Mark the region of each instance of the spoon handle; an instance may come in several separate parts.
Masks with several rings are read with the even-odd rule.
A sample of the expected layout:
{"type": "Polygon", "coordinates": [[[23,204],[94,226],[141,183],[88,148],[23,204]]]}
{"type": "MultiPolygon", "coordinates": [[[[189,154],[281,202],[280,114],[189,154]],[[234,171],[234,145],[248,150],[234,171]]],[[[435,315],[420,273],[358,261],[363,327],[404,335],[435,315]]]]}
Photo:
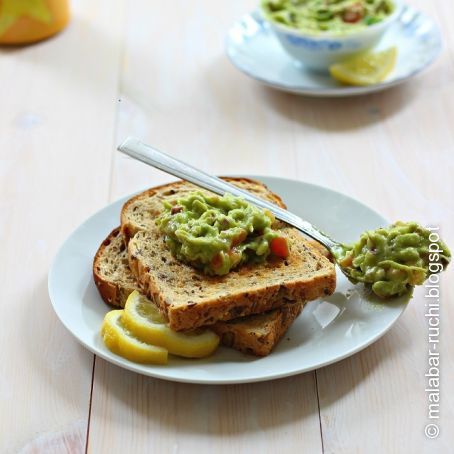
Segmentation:
{"type": "Polygon", "coordinates": [[[219,195],[223,195],[229,193],[235,196],[240,197],[257,206],[268,210],[274,214],[276,218],[296,228],[305,234],[319,242],[330,250],[331,250],[338,244],[322,232],[308,222],[303,220],[298,216],[269,202],[268,202],[221,179],[210,175],[143,143],[136,138],[128,137],[117,149],[133,158],[180,178],[219,195]]]}

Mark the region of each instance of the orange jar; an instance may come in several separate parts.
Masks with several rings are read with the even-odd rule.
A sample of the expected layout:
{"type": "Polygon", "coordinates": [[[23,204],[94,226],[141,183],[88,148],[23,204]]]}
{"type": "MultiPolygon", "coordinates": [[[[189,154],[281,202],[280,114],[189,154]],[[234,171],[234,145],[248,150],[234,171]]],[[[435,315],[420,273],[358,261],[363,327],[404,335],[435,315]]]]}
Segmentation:
{"type": "Polygon", "coordinates": [[[0,44],[23,44],[35,42],[49,37],[59,32],[67,25],[70,16],[69,7],[69,0],[0,0],[0,44]]]}

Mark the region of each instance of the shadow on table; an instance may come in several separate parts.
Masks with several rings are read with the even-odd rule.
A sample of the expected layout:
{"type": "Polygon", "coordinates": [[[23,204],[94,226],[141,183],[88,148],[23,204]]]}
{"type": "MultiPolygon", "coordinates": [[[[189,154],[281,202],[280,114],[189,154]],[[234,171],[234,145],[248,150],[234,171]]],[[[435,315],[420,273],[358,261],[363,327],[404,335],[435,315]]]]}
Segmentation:
{"type": "Polygon", "coordinates": [[[249,78],[234,68],[224,56],[220,56],[208,67],[204,78],[207,82],[207,88],[221,106],[230,105],[232,110],[238,110],[252,107],[250,114],[255,115],[253,110],[272,109],[282,116],[295,123],[299,123],[316,129],[328,131],[349,131],[382,121],[410,105],[417,95],[420,88],[419,78],[382,92],[366,95],[341,98],[316,98],[289,93],[265,86],[249,78]],[[254,99],[252,104],[247,102],[248,97],[254,99]]]}
{"type": "Polygon", "coordinates": [[[368,95],[342,98],[311,98],[283,92],[266,87],[259,87],[259,92],[267,106],[272,108],[281,115],[292,121],[306,125],[316,129],[331,131],[349,131],[383,121],[397,113],[409,105],[416,96],[418,82],[410,82],[404,85],[392,88],[382,92],[368,95]]]}
{"type": "MultiPolygon", "coordinates": [[[[167,431],[177,437],[179,433],[202,434],[212,437],[259,433],[265,430],[278,430],[292,424],[318,424],[319,414],[316,373],[312,372],[292,377],[266,382],[237,385],[197,385],[169,382],[139,375],[116,367],[97,357],[95,371],[95,391],[98,396],[109,395],[109,399],[117,400],[116,408],[125,408],[134,414],[133,420],[140,420],[150,434],[157,429],[167,431]]],[[[397,344],[391,351],[387,351],[385,342],[379,341],[365,351],[323,370],[329,372],[323,377],[324,390],[328,386],[331,390],[328,396],[320,395],[321,405],[331,405],[334,395],[337,400],[350,393],[378,367],[382,361],[390,359],[399,354],[410,346],[411,338],[397,344]],[[335,381],[335,374],[330,374],[329,368],[344,367],[349,362],[353,371],[351,380],[335,381]],[[367,367],[362,363],[367,360],[367,367]]],[[[115,426],[122,424],[122,413],[113,411],[109,414],[99,413],[96,405],[91,419],[106,418],[115,426]]],[[[318,378],[321,371],[317,371],[318,378]]]]}
{"type": "MultiPolygon", "coordinates": [[[[103,394],[109,392],[110,398],[120,402],[114,408],[126,408],[135,416],[131,419],[140,420],[150,434],[159,427],[159,431],[166,431],[175,434],[175,439],[180,433],[201,434],[208,436],[227,436],[245,433],[261,432],[265,430],[295,423],[299,424],[310,418],[317,418],[315,423],[318,428],[318,410],[315,386],[314,373],[267,382],[238,385],[200,385],[170,382],[139,375],[116,367],[97,357],[94,377],[103,377],[102,382],[95,380],[95,391],[103,394]]],[[[109,414],[92,414],[92,419],[99,417],[108,418],[114,426],[121,425],[122,414],[113,412],[109,414]]]]}
{"type": "Polygon", "coordinates": [[[387,334],[367,348],[350,357],[316,371],[320,406],[326,408],[336,403],[339,399],[347,395],[363,382],[367,381],[372,372],[387,362],[396,362],[396,357],[402,357],[402,353],[411,349],[412,343],[411,336],[401,327],[399,323],[396,323],[387,334]]]}
{"type": "MultiPolygon", "coordinates": [[[[132,413],[127,422],[140,420],[152,437],[157,427],[176,436],[180,433],[201,434],[214,437],[258,433],[265,430],[282,429],[291,424],[309,424],[318,426],[319,410],[318,399],[324,408],[353,391],[383,362],[391,360],[411,346],[411,337],[396,334],[396,326],[387,336],[359,354],[318,371],[267,382],[236,385],[198,385],[170,382],[140,375],[115,366],[97,357],[93,390],[92,421],[106,420],[115,427],[124,427],[126,415],[132,413]],[[336,379],[346,367],[349,371],[345,380],[336,379]],[[107,400],[112,411],[106,413],[104,404],[107,400]],[[389,343],[389,337],[400,337],[389,343]]],[[[87,398],[81,405],[88,405],[91,373],[93,369],[92,355],[74,341],[53,313],[47,293],[47,284],[45,278],[31,293],[25,304],[24,317],[18,329],[25,354],[22,359],[32,366],[34,382],[39,381],[43,387],[50,387],[59,399],[73,404],[75,395],[71,395],[71,390],[79,390],[78,394],[87,398]],[[45,340],[36,337],[39,330],[45,336],[45,340]]]]}

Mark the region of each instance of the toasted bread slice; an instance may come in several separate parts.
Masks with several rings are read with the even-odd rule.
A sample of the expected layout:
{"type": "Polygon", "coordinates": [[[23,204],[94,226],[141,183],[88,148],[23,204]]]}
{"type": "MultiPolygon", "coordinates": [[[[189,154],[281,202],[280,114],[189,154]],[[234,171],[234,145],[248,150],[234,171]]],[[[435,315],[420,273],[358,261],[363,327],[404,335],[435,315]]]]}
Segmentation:
{"type": "Polygon", "coordinates": [[[129,241],[128,248],[129,265],[141,288],[161,309],[168,317],[171,328],[177,331],[191,329],[252,314],[257,314],[271,310],[290,302],[309,301],[334,292],[336,280],[333,264],[310,245],[298,231],[289,227],[280,228],[280,234],[286,238],[291,246],[289,257],[285,260],[274,258],[260,264],[246,264],[224,276],[207,276],[190,266],[175,259],[164,243],[164,238],[155,225],[147,231],[140,231],[129,241]]]}
{"type": "MultiPolygon", "coordinates": [[[[135,277],[130,270],[128,260],[127,248],[119,227],[112,231],[100,246],[95,256],[93,264],[93,277],[101,296],[105,302],[112,306],[123,307],[127,298],[132,291],[136,290],[140,291],[140,288],[135,277]]],[[[308,243],[315,249],[327,258],[331,258],[329,251],[318,243],[308,239],[308,243]]]]}
{"type": "MultiPolygon", "coordinates": [[[[245,353],[261,356],[268,355],[301,311],[303,304],[285,304],[281,308],[262,314],[247,317],[227,322],[220,322],[210,327],[220,335],[223,344],[245,353]]],[[[140,291],[139,286],[128,265],[127,251],[119,228],[113,230],[100,246],[96,254],[93,265],[93,272],[94,280],[102,298],[108,304],[120,307],[124,307],[127,298],[134,289],[140,291]]]]}
{"type": "Polygon", "coordinates": [[[141,291],[135,278],[129,268],[127,250],[123,237],[120,232],[119,227],[112,231],[106,239],[101,244],[95,256],[93,264],[93,275],[95,283],[101,296],[105,302],[113,306],[124,307],[127,299],[130,293],[135,290],[141,291]]]}
{"type": "MultiPolygon", "coordinates": [[[[125,239],[126,243],[139,231],[146,231],[154,228],[156,218],[162,213],[164,200],[171,202],[186,195],[191,192],[196,191],[208,192],[197,187],[185,181],[178,181],[144,191],[132,198],[124,204],[121,214],[121,232],[125,239]]],[[[276,194],[272,192],[262,183],[251,179],[243,178],[223,177],[223,179],[239,187],[252,193],[257,196],[267,200],[284,208],[286,207],[281,198],[276,194]]]]}
{"type": "Polygon", "coordinates": [[[219,322],[209,327],[220,336],[222,344],[240,351],[247,354],[252,354],[258,356],[267,356],[277,344],[282,337],[293,322],[301,312],[305,303],[295,304],[291,304],[287,303],[277,309],[262,314],[252,315],[225,322],[219,322]]]}
{"type": "MultiPolygon", "coordinates": [[[[211,277],[204,275],[185,264],[175,260],[164,244],[162,236],[156,227],[155,220],[162,212],[164,200],[171,202],[195,190],[201,190],[187,182],[180,181],[145,191],[129,200],[124,206],[121,214],[122,232],[128,243],[129,265],[141,287],[160,307],[163,313],[167,315],[172,329],[183,330],[249,315],[261,313],[281,306],[287,302],[297,302],[315,299],[324,294],[332,294],[335,286],[335,273],[333,265],[307,242],[301,234],[294,229],[281,225],[283,234],[288,237],[293,245],[289,261],[275,260],[259,265],[247,265],[222,277],[211,277]]],[[[224,178],[228,181],[240,187],[280,206],[286,207],[280,197],[272,192],[263,184],[254,180],[243,178],[224,178]]]]}

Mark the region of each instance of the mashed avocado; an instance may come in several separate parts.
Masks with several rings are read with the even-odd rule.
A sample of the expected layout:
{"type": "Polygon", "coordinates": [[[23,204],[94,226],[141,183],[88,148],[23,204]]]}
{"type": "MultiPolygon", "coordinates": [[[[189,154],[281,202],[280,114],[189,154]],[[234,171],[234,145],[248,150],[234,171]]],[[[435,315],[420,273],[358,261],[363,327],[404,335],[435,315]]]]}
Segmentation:
{"type": "Polygon", "coordinates": [[[398,222],[388,227],[366,232],[362,234],[359,241],[351,246],[346,246],[335,252],[339,265],[344,268],[354,282],[362,282],[371,285],[372,291],[380,297],[386,298],[403,294],[413,286],[423,284],[431,271],[428,266],[432,263],[440,264],[436,271],[440,271],[446,267],[450,261],[451,253],[443,242],[432,243],[430,236],[431,232],[414,222],[398,222]]]}
{"type": "Polygon", "coordinates": [[[200,192],[195,192],[179,200],[174,205],[164,202],[165,211],[156,221],[161,231],[165,236],[165,242],[176,258],[203,270],[206,274],[215,275],[225,275],[232,269],[246,262],[264,262],[270,253],[283,258],[288,255],[288,247],[286,239],[280,236],[279,232],[273,229],[274,217],[269,211],[259,209],[240,198],[227,194],[222,197],[206,195],[200,192]]]}
{"type": "Polygon", "coordinates": [[[339,34],[344,34],[362,29],[382,21],[394,12],[394,3],[390,0],[262,0],[262,8],[267,18],[277,23],[305,32],[315,33],[328,32],[339,34]]]}

